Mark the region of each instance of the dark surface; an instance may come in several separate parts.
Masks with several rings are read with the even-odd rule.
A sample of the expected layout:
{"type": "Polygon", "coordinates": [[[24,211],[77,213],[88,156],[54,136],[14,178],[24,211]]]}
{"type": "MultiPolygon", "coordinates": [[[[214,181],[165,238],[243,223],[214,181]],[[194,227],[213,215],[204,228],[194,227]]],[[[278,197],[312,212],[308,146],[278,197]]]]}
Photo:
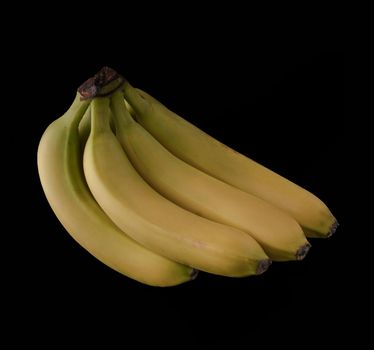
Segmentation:
{"type": "MultiPolygon", "coordinates": [[[[54,85],[54,89],[45,89],[43,100],[38,99],[36,91],[30,89],[27,103],[20,107],[27,109],[32,103],[37,111],[27,125],[29,138],[23,170],[28,173],[27,185],[31,190],[33,214],[28,224],[34,233],[22,233],[23,243],[20,249],[25,262],[17,264],[14,277],[19,295],[13,324],[30,329],[35,323],[35,314],[40,318],[37,328],[62,340],[78,335],[106,343],[110,339],[135,338],[141,343],[147,341],[166,345],[175,343],[171,337],[179,338],[179,343],[202,344],[203,339],[212,344],[226,340],[233,344],[241,342],[251,344],[257,339],[265,346],[274,340],[285,345],[308,339],[318,341],[323,338],[332,341],[353,328],[353,322],[349,315],[354,303],[349,288],[353,282],[353,262],[346,258],[350,244],[350,234],[347,229],[344,203],[345,175],[346,123],[344,109],[344,54],[339,48],[310,47],[306,50],[290,50],[284,47],[246,48],[235,42],[197,47],[191,45],[172,45],[148,41],[147,49],[128,48],[111,54],[80,59],[66,54],[62,57],[53,51],[49,56],[31,57],[32,70],[25,66],[25,73],[37,83],[37,88],[54,85]],[[313,192],[327,204],[341,223],[335,235],[327,240],[311,240],[312,248],[305,260],[300,262],[274,263],[265,274],[253,278],[232,279],[201,273],[195,281],[173,288],[161,289],[144,286],[111,270],[92,257],[72,240],[55,217],[44,196],[37,176],[36,153],[38,142],[45,128],[68,108],[74,97],[77,87],[106,64],[126,77],[135,86],[144,89],[176,112],[221,141],[313,192]],[[54,325],[65,317],[69,319],[62,330],[54,325]]],[[[39,339],[39,332],[31,332],[31,338],[39,339]]]]}

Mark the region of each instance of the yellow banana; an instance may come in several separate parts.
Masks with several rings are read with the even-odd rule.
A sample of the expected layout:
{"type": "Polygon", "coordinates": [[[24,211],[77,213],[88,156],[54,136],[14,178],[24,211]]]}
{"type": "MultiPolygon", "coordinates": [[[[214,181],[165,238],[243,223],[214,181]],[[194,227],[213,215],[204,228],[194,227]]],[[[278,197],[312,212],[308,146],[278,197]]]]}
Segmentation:
{"type": "MultiPolygon", "coordinates": [[[[73,238],[90,253],[102,262],[117,271],[140,282],[155,286],[170,286],[179,284],[189,280],[195,276],[195,270],[164,258],[146,249],[124,234],[109,218],[101,209],[92,196],[83,177],[82,154],[79,140],[78,125],[89,105],[89,101],[81,101],[78,93],[73,104],[63,116],[55,121],[47,128],[42,137],[39,145],[37,157],[38,167],[41,183],[47,198],[53,210],[60,221],[73,238]]],[[[87,121],[82,126],[87,135],[87,121]]]]}
{"type": "Polygon", "coordinates": [[[91,133],[86,145],[84,153],[84,171],[90,190],[102,208],[115,223],[135,240],[144,246],[161,255],[200,270],[222,275],[238,277],[261,273],[269,266],[270,260],[257,242],[248,235],[241,231],[206,219],[192,213],[176,205],[162,196],[146,183],[133,167],[109,126],[110,113],[109,98],[95,98],[92,102],[92,116],[91,133]]]}
{"type": "Polygon", "coordinates": [[[118,91],[113,94],[112,100],[112,108],[117,135],[120,142],[133,165],[145,180],[162,195],[184,208],[190,211],[214,221],[233,226],[248,233],[259,242],[269,257],[273,260],[289,260],[302,259],[306,254],[310,246],[305,237],[301,228],[293,218],[281,210],[254,196],[225,183],[195,168],[176,157],[160,144],[157,140],[132,118],[126,108],[122,93],[118,91]]]}
{"type": "Polygon", "coordinates": [[[289,213],[303,228],[308,237],[326,237],[334,233],[337,227],[337,221],[328,208],[321,200],[311,193],[281,176],[230,148],[216,140],[174,113],[148,94],[138,89],[134,88],[126,81],[123,90],[126,101],[131,107],[131,113],[135,114],[136,120],[146,129],[164,146],[173,154],[187,163],[216,178],[246,192],[250,193],[272,204],[289,213]]]}

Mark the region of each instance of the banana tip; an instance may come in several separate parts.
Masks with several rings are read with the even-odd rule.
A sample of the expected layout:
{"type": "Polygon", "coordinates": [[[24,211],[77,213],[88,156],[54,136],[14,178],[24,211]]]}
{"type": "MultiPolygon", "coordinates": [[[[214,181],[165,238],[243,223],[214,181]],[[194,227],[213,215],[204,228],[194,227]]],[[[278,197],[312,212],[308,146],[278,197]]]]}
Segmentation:
{"type": "Polygon", "coordinates": [[[259,275],[265,272],[269,267],[272,263],[273,262],[269,259],[264,259],[259,262],[259,263],[256,270],[256,275],[259,275]]]}
{"type": "Polygon", "coordinates": [[[308,253],[311,247],[311,245],[310,243],[306,243],[299,248],[296,253],[296,259],[299,260],[303,260],[308,253]]]}
{"type": "Polygon", "coordinates": [[[336,231],[339,225],[338,221],[336,219],[333,224],[331,226],[328,234],[327,237],[331,237],[336,231]]]}
{"type": "Polygon", "coordinates": [[[190,280],[192,280],[196,279],[196,278],[199,273],[200,272],[196,269],[192,269],[190,273],[190,280]]]}

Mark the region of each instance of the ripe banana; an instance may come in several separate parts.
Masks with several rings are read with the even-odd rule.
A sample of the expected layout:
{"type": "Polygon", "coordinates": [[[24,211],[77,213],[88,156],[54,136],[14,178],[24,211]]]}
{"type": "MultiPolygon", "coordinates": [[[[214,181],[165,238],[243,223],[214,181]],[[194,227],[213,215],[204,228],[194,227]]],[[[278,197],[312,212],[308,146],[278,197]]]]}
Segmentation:
{"type": "Polygon", "coordinates": [[[109,98],[94,98],[91,104],[92,112],[91,134],[86,144],[84,155],[84,171],[88,185],[97,202],[113,221],[119,227],[144,246],[161,255],[195,268],[216,274],[237,277],[261,273],[269,267],[270,261],[258,243],[248,235],[241,231],[203,218],[188,211],[167,200],[146,183],[133,167],[109,125],[110,113],[109,98]]]}
{"type": "MultiPolygon", "coordinates": [[[[82,166],[82,154],[79,140],[78,125],[89,105],[90,101],[81,101],[78,93],[73,104],[63,116],[52,123],[43,134],[38,149],[37,157],[38,167],[41,183],[47,198],[56,215],[66,229],[77,242],[103,263],[123,274],[138,281],[155,286],[170,286],[179,284],[189,280],[194,277],[195,273],[193,269],[171,261],[146,249],[124,234],[109,218],[98,205],[90,193],[84,178],[82,166]]],[[[82,126],[84,134],[89,126],[87,119],[82,126]]]]}
{"type": "Polygon", "coordinates": [[[273,260],[289,260],[302,259],[306,254],[310,246],[297,222],[290,216],[281,210],[254,196],[225,183],[195,168],[176,157],[160,144],[157,140],[132,118],[127,109],[121,92],[117,91],[113,95],[111,101],[117,137],[134,167],[148,183],[162,195],[184,208],[190,211],[214,221],[233,226],[248,233],[259,242],[268,256],[273,260]]]}
{"type": "Polygon", "coordinates": [[[337,229],[337,221],[327,207],[321,200],[311,193],[272,171],[219,142],[174,113],[148,94],[138,89],[133,88],[129,83],[125,82],[123,89],[125,99],[131,107],[131,113],[135,114],[136,120],[146,129],[164,146],[173,154],[187,163],[222,181],[260,198],[276,206],[289,213],[303,228],[308,237],[328,237],[337,229]]]}

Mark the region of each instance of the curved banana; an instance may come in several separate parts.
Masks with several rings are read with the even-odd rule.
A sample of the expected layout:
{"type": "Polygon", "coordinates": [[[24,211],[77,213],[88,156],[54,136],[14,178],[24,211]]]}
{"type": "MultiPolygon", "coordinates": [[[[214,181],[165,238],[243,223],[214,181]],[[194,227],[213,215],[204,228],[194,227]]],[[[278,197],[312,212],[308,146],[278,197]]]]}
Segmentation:
{"type": "Polygon", "coordinates": [[[141,125],[134,121],[127,109],[121,92],[117,91],[112,95],[112,109],[118,138],[132,164],[145,180],[162,195],[184,208],[208,219],[235,227],[248,233],[259,242],[268,256],[273,260],[289,260],[302,259],[306,254],[310,246],[297,222],[283,211],[254,196],[225,183],[197,169],[173,155],[145,130],[141,125]]]}
{"type": "Polygon", "coordinates": [[[303,228],[308,237],[328,237],[337,229],[337,221],[327,207],[321,200],[311,193],[265,167],[237,152],[211,137],[184,119],[174,113],[148,94],[143,91],[133,88],[127,81],[123,88],[125,99],[130,105],[137,121],[145,128],[163,145],[176,156],[195,167],[220,180],[263,199],[289,213],[303,228]]]}
{"type": "Polygon", "coordinates": [[[109,98],[95,98],[92,102],[92,129],[84,151],[84,171],[88,185],[96,200],[116,225],[126,232],[139,243],[163,256],[203,271],[229,276],[246,276],[263,272],[269,266],[270,261],[258,243],[248,235],[241,231],[206,219],[192,213],[180,207],[163,197],[147,184],[133,167],[109,126],[110,104],[109,98]]]}
{"type": "Polygon", "coordinates": [[[82,162],[82,154],[79,141],[78,125],[89,105],[89,101],[81,101],[78,93],[69,110],[60,118],[55,121],[47,128],[42,137],[39,145],[37,157],[38,167],[41,183],[47,198],[55,214],[66,229],[76,241],[100,261],[117,271],[140,282],[155,286],[170,286],[180,284],[193,278],[195,271],[190,268],[171,261],[146,249],[125,235],[108,217],[100,208],[89,191],[83,175],[82,162]]]}

